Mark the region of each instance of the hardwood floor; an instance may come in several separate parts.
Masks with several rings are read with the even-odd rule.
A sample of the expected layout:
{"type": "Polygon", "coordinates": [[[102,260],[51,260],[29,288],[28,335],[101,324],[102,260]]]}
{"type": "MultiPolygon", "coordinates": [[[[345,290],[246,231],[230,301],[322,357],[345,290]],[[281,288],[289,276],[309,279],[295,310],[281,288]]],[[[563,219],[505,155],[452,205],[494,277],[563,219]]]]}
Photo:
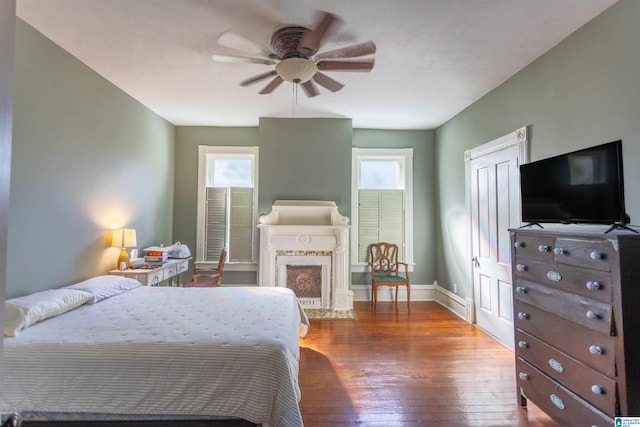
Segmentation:
{"type": "MultiPolygon", "coordinates": [[[[369,303],[359,302],[354,305],[359,320],[333,320],[311,321],[310,333],[302,340],[299,381],[302,394],[300,405],[305,427],[343,427],[347,426],[372,427],[426,426],[431,427],[513,426],[558,427],[545,414],[532,404],[525,411],[517,406],[513,354],[477,328],[468,324],[434,302],[412,302],[410,315],[405,304],[399,304],[397,313],[392,303],[379,302],[376,313],[371,311],[369,303]]],[[[59,427],[70,425],[77,427],[153,426],[174,427],[237,427],[254,425],[243,421],[215,422],[182,421],[178,422],[111,422],[61,423],[24,422],[23,427],[59,427]]]]}
{"type": "Polygon", "coordinates": [[[369,303],[358,302],[354,305],[359,320],[331,320],[311,321],[310,333],[301,342],[300,385],[302,396],[300,404],[305,427],[362,426],[542,426],[549,427],[558,425],[532,404],[525,411],[517,406],[513,353],[475,327],[468,324],[434,302],[412,302],[410,315],[405,304],[399,304],[397,313],[392,303],[379,303],[376,313],[371,311],[369,303]]]}

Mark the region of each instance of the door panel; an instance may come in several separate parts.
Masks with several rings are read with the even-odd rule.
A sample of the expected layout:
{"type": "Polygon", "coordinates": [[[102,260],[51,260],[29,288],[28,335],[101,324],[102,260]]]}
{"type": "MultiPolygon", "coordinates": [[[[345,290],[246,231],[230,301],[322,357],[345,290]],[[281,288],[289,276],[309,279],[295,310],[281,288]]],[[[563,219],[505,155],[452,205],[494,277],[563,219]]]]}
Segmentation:
{"type": "Polygon", "coordinates": [[[512,291],[509,228],[519,224],[519,192],[518,147],[511,145],[470,160],[470,191],[472,255],[474,260],[472,276],[476,311],[475,316],[478,326],[512,349],[513,346],[512,291]]]}

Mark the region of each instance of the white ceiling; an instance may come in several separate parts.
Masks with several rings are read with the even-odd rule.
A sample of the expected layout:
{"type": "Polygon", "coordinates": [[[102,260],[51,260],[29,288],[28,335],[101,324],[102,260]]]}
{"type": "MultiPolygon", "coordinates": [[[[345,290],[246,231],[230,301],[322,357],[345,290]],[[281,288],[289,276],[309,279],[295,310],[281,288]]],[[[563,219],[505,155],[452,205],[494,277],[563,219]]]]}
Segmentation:
{"type": "Polygon", "coordinates": [[[434,129],[493,89],[615,2],[609,0],[17,0],[18,16],[128,94],[175,125],[257,126],[259,117],[352,117],[354,128],[401,129],[434,129]],[[284,83],[268,96],[257,94],[269,80],[247,87],[239,87],[239,81],[270,70],[273,65],[216,63],[210,59],[213,53],[238,53],[217,45],[216,40],[222,32],[230,30],[268,46],[273,32],[287,23],[313,27],[316,9],[337,14],[344,22],[325,40],[320,52],[369,40],[376,42],[375,67],[370,73],[326,72],[346,86],[335,94],[321,88],[319,97],[307,98],[301,89],[295,98],[292,84],[284,83]]]}

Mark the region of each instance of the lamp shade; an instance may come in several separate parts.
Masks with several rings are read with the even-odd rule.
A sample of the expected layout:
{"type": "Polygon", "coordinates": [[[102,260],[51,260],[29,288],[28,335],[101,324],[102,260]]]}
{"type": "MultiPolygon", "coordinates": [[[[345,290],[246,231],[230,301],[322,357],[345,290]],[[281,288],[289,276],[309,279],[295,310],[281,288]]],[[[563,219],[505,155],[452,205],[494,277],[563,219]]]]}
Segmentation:
{"type": "Polygon", "coordinates": [[[112,233],[112,242],[111,246],[114,247],[126,248],[127,247],[133,247],[137,246],[136,231],[135,229],[115,229],[112,233]]]}
{"type": "Polygon", "coordinates": [[[309,81],[317,72],[317,67],[315,63],[307,59],[294,57],[292,58],[285,59],[277,64],[275,69],[278,75],[287,82],[298,83],[303,83],[309,81]]]}

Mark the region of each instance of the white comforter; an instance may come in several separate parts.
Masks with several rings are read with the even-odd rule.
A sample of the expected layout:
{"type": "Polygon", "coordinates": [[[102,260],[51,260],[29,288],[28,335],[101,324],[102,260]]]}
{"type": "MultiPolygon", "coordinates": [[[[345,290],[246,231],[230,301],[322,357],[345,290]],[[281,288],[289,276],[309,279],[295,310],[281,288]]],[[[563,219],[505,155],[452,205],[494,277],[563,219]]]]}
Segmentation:
{"type": "Polygon", "coordinates": [[[176,288],[143,286],[92,305],[87,305],[29,327],[16,337],[4,339],[2,397],[0,409],[3,413],[30,411],[112,414],[151,414],[231,416],[273,426],[302,426],[298,402],[301,395],[298,386],[299,340],[300,324],[308,323],[293,293],[287,288],[176,288]]]}

